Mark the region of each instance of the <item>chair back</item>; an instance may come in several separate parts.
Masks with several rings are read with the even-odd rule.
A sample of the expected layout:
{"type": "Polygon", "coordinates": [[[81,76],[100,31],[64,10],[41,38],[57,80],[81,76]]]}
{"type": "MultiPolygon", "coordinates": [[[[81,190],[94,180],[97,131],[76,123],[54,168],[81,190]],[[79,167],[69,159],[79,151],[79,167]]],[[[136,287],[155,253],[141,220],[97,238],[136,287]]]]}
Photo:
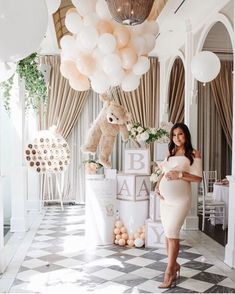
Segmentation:
{"type": "Polygon", "coordinates": [[[217,181],[217,171],[203,171],[203,193],[205,197],[206,197],[213,193],[213,186],[216,181],[217,181]]]}

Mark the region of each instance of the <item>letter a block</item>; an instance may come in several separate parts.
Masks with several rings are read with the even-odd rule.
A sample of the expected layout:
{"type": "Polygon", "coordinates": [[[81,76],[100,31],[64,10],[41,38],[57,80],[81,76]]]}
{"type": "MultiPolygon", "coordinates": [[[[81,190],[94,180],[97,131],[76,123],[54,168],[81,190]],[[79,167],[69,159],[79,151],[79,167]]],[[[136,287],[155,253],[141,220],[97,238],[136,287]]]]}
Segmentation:
{"type": "Polygon", "coordinates": [[[149,199],[150,190],[151,186],[150,181],[150,176],[131,175],[127,174],[118,174],[117,177],[117,198],[122,200],[137,201],[145,200],[149,199]]]}
{"type": "Polygon", "coordinates": [[[165,236],[163,228],[161,221],[153,222],[152,220],[148,219],[145,222],[146,227],[145,232],[145,247],[154,248],[164,248],[165,246],[165,236]]]}
{"type": "Polygon", "coordinates": [[[149,175],[150,173],[150,156],[149,149],[126,149],[124,155],[124,165],[123,163],[124,169],[124,173],[127,174],[134,174],[149,175]]]}

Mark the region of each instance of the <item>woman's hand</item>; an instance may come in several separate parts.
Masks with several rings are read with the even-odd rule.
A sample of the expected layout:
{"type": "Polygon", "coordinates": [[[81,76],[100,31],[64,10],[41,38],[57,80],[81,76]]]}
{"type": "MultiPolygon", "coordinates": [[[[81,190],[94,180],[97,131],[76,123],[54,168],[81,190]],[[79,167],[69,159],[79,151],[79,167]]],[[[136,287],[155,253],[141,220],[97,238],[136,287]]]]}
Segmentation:
{"type": "Polygon", "coordinates": [[[164,198],[160,193],[159,187],[157,185],[155,188],[155,193],[160,199],[164,200],[164,198]]]}
{"type": "Polygon", "coordinates": [[[167,180],[174,180],[181,179],[183,176],[182,172],[176,171],[170,171],[166,173],[165,176],[167,180]]]}

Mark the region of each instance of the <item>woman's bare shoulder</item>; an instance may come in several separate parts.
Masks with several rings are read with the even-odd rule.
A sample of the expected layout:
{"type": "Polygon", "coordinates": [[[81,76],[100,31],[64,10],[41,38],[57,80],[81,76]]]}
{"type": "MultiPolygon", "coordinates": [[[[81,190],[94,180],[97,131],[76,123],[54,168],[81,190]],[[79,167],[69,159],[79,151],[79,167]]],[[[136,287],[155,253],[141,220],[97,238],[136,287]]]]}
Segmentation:
{"type": "Polygon", "coordinates": [[[201,154],[199,150],[193,150],[193,154],[195,158],[201,158],[201,154]]]}

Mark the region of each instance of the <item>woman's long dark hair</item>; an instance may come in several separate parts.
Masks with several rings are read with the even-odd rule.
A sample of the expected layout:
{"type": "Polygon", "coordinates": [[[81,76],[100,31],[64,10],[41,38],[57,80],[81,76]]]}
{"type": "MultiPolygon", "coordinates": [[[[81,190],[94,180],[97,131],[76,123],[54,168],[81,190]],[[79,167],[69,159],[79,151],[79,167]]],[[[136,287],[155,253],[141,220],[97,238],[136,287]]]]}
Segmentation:
{"type": "Polygon", "coordinates": [[[194,160],[193,147],[191,141],[191,135],[187,125],[186,125],[182,123],[177,123],[171,128],[170,135],[170,141],[168,145],[169,153],[168,160],[169,158],[170,157],[175,156],[176,152],[176,146],[173,141],[173,131],[178,128],[180,128],[183,132],[185,136],[185,142],[184,146],[185,150],[185,154],[184,154],[190,161],[190,165],[192,165],[194,160]]]}

